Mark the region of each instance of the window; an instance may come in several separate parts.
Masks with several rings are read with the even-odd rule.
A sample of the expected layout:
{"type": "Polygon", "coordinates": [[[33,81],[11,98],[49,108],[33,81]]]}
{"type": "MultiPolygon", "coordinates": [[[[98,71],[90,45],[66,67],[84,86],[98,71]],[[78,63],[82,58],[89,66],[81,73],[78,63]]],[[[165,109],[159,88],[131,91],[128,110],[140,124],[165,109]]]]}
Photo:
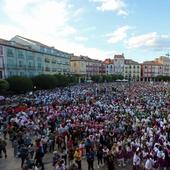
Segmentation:
{"type": "Polygon", "coordinates": [[[14,57],[13,50],[9,48],[7,50],[7,56],[10,57],[14,57]]]}
{"type": "Polygon", "coordinates": [[[45,58],[45,61],[46,63],[50,63],[50,60],[47,58],[45,58]]]}
{"type": "Polygon", "coordinates": [[[55,64],[56,64],[56,60],[52,60],[52,63],[55,64]]]}
{"type": "Polygon", "coordinates": [[[50,69],[51,68],[47,67],[46,66],[45,71],[50,71],[50,69]]]}
{"type": "Polygon", "coordinates": [[[12,76],[13,74],[11,70],[9,73],[9,76],[12,76]]]}
{"type": "Polygon", "coordinates": [[[58,69],[54,68],[53,67],[52,72],[56,72],[57,70],[58,69]]]}
{"type": "Polygon", "coordinates": [[[32,65],[30,61],[28,64],[28,67],[31,67],[32,65]]]}
{"type": "Polygon", "coordinates": [[[0,71],[0,79],[2,79],[2,71],[0,71]]]}
{"type": "Polygon", "coordinates": [[[19,50],[21,51],[18,51],[18,58],[23,59],[21,58],[25,58],[24,57],[23,51],[19,50]]]}
{"type": "Polygon", "coordinates": [[[38,63],[38,68],[40,69],[42,67],[41,63],[38,63]]]}
{"type": "Polygon", "coordinates": [[[0,46],[0,57],[3,56],[3,46],[0,46]]]}
{"type": "Polygon", "coordinates": [[[19,67],[22,67],[22,61],[19,61],[19,67]]]}

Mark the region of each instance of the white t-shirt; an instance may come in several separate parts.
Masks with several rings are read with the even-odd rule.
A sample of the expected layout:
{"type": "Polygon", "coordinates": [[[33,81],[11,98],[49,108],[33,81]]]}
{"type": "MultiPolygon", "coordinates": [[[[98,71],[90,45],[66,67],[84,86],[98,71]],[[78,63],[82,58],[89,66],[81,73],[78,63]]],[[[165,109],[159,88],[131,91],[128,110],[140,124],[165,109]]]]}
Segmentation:
{"type": "Polygon", "coordinates": [[[151,170],[152,168],[152,160],[151,159],[147,159],[145,163],[145,167],[147,170],[151,170]]]}
{"type": "Polygon", "coordinates": [[[134,154],[133,161],[133,165],[140,165],[141,161],[140,157],[138,155],[134,154]]]}

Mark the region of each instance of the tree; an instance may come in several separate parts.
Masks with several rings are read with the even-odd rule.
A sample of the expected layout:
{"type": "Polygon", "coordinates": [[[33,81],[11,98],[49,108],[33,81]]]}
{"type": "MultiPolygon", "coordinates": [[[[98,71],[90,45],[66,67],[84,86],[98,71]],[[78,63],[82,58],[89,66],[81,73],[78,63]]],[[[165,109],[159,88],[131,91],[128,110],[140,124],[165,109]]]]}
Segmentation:
{"type": "Polygon", "coordinates": [[[4,80],[0,80],[0,92],[3,92],[8,90],[9,89],[9,85],[8,81],[4,80]]]}
{"type": "Polygon", "coordinates": [[[69,85],[69,79],[67,75],[57,74],[53,75],[55,76],[57,83],[56,85],[59,87],[64,87],[69,85]]]}
{"type": "Polygon", "coordinates": [[[57,80],[55,76],[51,75],[45,75],[41,74],[43,75],[38,75],[32,78],[32,80],[35,87],[36,85],[36,89],[52,89],[56,87],[57,85],[57,80]]]}
{"type": "Polygon", "coordinates": [[[159,75],[155,77],[155,80],[158,81],[170,81],[170,76],[165,76],[159,75]]]}
{"type": "Polygon", "coordinates": [[[78,79],[79,80],[77,76],[73,75],[67,75],[69,85],[73,85],[78,83],[78,79]]]}
{"type": "Polygon", "coordinates": [[[27,77],[15,76],[11,76],[13,77],[9,77],[7,80],[10,86],[10,90],[15,92],[18,93],[24,93],[32,90],[33,88],[33,83],[31,79],[27,77]]]}
{"type": "Polygon", "coordinates": [[[103,77],[99,75],[93,75],[92,77],[91,75],[91,80],[97,83],[103,82],[103,77]]]}

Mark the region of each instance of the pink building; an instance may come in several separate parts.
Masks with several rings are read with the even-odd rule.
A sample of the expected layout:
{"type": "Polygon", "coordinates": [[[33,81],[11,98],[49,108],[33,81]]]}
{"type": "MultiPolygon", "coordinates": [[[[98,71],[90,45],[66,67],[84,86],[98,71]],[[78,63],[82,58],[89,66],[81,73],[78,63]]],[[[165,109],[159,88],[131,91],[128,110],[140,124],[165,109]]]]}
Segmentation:
{"type": "Polygon", "coordinates": [[[163,64],[162,64],[157,61],[145,61],[147,62],[143,62],[141,65],[141,79],[144,81],[151,81],[155,79],[155,77],[160,76],[158,75],[163,75],[163,64]]]}

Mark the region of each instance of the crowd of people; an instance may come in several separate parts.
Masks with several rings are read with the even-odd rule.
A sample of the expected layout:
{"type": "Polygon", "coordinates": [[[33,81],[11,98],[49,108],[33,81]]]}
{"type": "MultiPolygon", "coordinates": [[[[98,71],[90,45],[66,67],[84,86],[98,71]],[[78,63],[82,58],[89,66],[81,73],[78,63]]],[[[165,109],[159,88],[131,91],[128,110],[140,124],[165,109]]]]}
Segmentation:
{"type": "Polygon", "coordinates": [[[146,170],[170,170],[170,87],[168,83],[159,82],[159,83],[140,82],[128,83],[114,82],[116,83],[91,84],[79,85],[63,88],[51,90],[43,90],[37,91],[23,95],[15,96],[8,98],[8,102],[15,103],[15,105],[2,107],[0,113],[0,130],[1,134],[0,143],[0,156],[8,159],[7,150],[7,139],[11,141],[14,157],[21,158],[21,167],[23,170],[36,169],[40,169],[44,170],[44,156],[53,153],[52,161],[52,165],[55,170],[79,170],[84,169],[81,162],[86,159],[88,170],[93,170],[99,168],[106,168],[109,170],[113,170],[118,167],[124,167],[131,168],[131,164],[133,170],[139,170],[142,168],[146,170]]]}

